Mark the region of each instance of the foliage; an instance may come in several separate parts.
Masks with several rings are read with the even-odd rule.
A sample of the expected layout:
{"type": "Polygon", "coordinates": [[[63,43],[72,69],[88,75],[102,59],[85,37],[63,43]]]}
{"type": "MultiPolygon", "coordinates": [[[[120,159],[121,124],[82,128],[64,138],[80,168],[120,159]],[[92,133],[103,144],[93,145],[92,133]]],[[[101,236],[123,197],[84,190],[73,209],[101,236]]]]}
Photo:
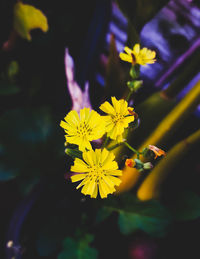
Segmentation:
{"type": "Polygon", "coordinates": [[[77,240],[69,237],[65,238],[63,242],[63,251],[58,255],[58,259],[72,258],[73,259],[84,259],[97,258],[97,252],[94,248],[90,247],[90,243],[92,242],[93,238],[93,236],[89,234],[84,235],[82,238],[77,240]]]}
{"type": "Polygon", "coordinates": [[[21,2],[19,2],[15,4],[14,9],[14,28],[21,37],[30,41],[31,39],[30,30],[38,28],[45,32],[48,30],[48,25],[46,16],[38,9],[30,5],[24,4],[21,2]]]}

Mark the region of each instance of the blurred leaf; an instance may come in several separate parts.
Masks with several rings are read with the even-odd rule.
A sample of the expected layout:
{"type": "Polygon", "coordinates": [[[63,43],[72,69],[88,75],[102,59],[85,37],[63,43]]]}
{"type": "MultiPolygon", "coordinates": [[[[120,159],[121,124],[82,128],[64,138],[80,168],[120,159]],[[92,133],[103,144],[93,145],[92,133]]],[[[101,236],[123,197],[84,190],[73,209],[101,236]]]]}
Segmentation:
{"type": "Polygon", "coordinates": [[[11,61],[8,67],[7,74],[8,74],[8,78],[11,80],[14,80],[15,76],[18,74],[19,70],[19,66],[17,62],[13,60],[14,61],[11,61]]]}
{"type": "Polygon", "coordinates": [[[17,2],[14,7],[14,28],[22,38],[26,39],[30,41],[31,39],[30,31],[33,29],[41,29],[43,32],[47,32],[48,28],[48,24],[46,16],[38,9],[30,5],[24,4],[21,2],[17,2]]]}
{"type": "Polygon", "coordinates": [[[171,221],[171,216],[168,210],[162,205],[157,201],[144,202],[140,202],[135,196],[128,194],[121,196],[120,202],[120,206],[115,207],[111,207],[107,206],[104,208],[110,211],[114,211],[118,212],[118,222],[120,230],[123,234],[129,234],[134,232],[138,230],[141,230],[153,236],[161,237],[165,235],[167,231],[167,227],[168,227],[171,221]]]}
{"type": "Polygon", "coordinates": [[[2,148],[1,157],[1,161],[0,163],[3,168],[8,168],[15,171],[17,175],[22,175],[28,178],[36,177],[37,175],[42,176],[45,172],[49,174],[58,168],[58,158],[64,155],[64,147],[61,132],[59,135],[59,125],[53,119],[49,109],[45,108],[34,109],[36,110],[26,109],[20,109],[7,112],[2,115],[0,119],[0,141],[2,148]]]}
{"type": "Polygon", "coordinates": [[[195,149],[200,143],[200,129],[190,135],[186,138],[180,141],[171,148],[167,153],[166,157],[159,162],[155,166],[142,183],[139,187],[137,191],[137,196],[139,199],[144,201],[152,199],[158,199],[160,196],[162,192],[162,185],[163,183],[170,173],[174,173],[175,167],[179,164],[184,162],[184,158],[188,159],[187,158],[187,155],[195,149]]]}
{"type": "Polygon", "coordinates": [[[171,210],[176,220],[184,221],[197,219],[198,218],[200,217],[200,198],[198,195],[191,191],[185,191],[180,193],[175,197],[173,197],[173,200],[171,204],[171,210]]]}
{"type": "Polygon", "coordinates": [[[111,35],[109,50],[108,62],[106,68],[106,83],[105,87],[106,91],[106,95],[107,97],[115,95],[117,98],[121,98],[126,89],[126,83],[125,72],[122,68],[120,64],[119,54],[116,47],[116,44],[114,35],[111,35]]]}
{"type": "Polygon", "coordinates": [[[38,238],[36,242],[36,247],[38,252],[40,256],[49,256],[56,251],[61,244],[68,230],[71,229],[72,224],[67,224],[66,217],[63,216],[65,215],[57,214],[55,215],[49,215],[49,218],[45,220],[44,224],[42,226],[38,235],[38,238]]]}
{"type": "Polygon", "coordinates": [[[117,2],[120,8],[125,15],[128,19],[133,25],[136,29],[139,33],[143,27],[149,20],[153,18],[156,13],[170,1],[168,0],[117,0],[117,2]]]}
{"type": "Polygon", "coordinates": [[[9,95],[18,93],[21,90],[13,83],[5,81],[1,81],[0,84],[0,95],[9,95]]]}
{"type": "Polygon", "coordinates": [[[0,181],[8,181],[16,177],[17,173],[17,171],[13,169],[9,169],[4,167],[0,164],[0,181]]]}
{"type": "Polygon", "coordinates": [[[107,207],[103,207],[99,209],[97,213],[96,219],[96,223],[99,223],[103,221],[109,217],[111,215],[112,211],[107,209],[107,207]]]}
{"type": "Polygon", "coordinates": [[[93,248],[88,245],[93,241],[93,236],[88,234],[87,234],[79,240],[76,240],[68,237],[64,240],[63,245],[63,251],[58,255],[58,259],[64,259],[68,258],[73,259],[93,259],[97,258],[97,254],[98,256],[96,249],[93,248]]]}

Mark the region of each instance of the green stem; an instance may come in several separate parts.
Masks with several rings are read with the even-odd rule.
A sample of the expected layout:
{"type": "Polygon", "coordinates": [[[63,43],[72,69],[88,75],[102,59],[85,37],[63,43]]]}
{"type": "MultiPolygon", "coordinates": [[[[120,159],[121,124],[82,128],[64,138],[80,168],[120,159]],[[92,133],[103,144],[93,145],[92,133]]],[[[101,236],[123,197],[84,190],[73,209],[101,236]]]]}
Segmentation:
{"type": "Polygon", "coordinates": [[[123,142],[119,142],[121,143],[118,143],[107,148],[108,151],[110,151],[118,147],[123,144],[125,143],[123,142]]]}
{"type": "Polygon", "coordinates": [[[102,148],[106,147],[108,143],[110,138],[106,136],[106,137],[102,145],[102,148]]]}
{"type": "Polygon", "coordinates": [[[134,91],[129,90],[129,91],[125,100],[128,102],[133,92],[134,91]]]}
{"type": "Polygon", "coordinates": [[[126,142],[123,142],[130,150],[137,154],[137,158],[139,158],[139,157],[141,153],[141,152],[138,151],[131,146],[126,142]]]}

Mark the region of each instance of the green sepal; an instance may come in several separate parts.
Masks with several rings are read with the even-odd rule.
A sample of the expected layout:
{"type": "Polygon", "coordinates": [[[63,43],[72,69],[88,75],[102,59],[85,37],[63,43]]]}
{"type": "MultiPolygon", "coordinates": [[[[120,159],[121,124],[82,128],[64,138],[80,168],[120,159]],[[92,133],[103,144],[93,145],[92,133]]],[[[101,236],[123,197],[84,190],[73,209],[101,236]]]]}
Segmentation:
{"type": "Polygon", "coordinates": [[[133,78],[131,79],[135,79],[134,80],[138,78],[140,74],[140,67],[137,63],[136,65],[132,65],[131,69],[130,70],[130,76],[133,78]]]}
{"type": "Polygon", "coordinates": [[[82,159],[82,152],[79,150],[78,149],[66,148],[65,151],[66,154],[73,158],[73,159],[78,158],[82,159]]]}
{"type": "Polygon", "coordinates": [[[127,85],[131,92],[137,92],[143,85],[143,81],[141,80],[135,80],[133,81],[129,81],[128,80],[127,85]]]}

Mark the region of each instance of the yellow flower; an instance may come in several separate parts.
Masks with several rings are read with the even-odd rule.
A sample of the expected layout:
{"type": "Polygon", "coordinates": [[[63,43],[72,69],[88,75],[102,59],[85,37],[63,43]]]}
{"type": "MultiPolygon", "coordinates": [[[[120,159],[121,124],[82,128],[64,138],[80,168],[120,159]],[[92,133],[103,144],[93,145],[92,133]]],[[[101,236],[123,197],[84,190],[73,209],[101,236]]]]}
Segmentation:
{"type": "Polygon", "coordinates": [[[69,143],[78,145],[81,151],[85,151],[85,149],[91,150],[92,148],[90,141],[98,139],[102,137],[102,136],[105,132],[105,123],[102,117],[95,111],[88,108],[85,108],[80,110],[80,118],[78,114],[75,110],[70,111],[64,119],[65,119],[65,121],[61,121],[60,126],[64,129],[66,133],[65,138],[66,136],[66,141],[69,143]]]}
{"type": "Polygon", "coordinates": [[[148,50],[150,49],[144,48],[140,49],[140,45],[139,44],[135,44],[132,50],[130,48],[126,47],[125,46],[124,51],[127,53],[120,53],[120,55],[119,55],[122,60],[125,61],[132,63],[133,65],[137,64],[145,66],[147,64],[152,64],[156,62],[155,55],[156,57],[156,52],[154,51],[148,50]]]}
{"type": "Polygon", "coordinates": [[[104,148],[103,150],[99,149],[88,151],[83,152],[83,160],[79,159],[80,158],[75,158],[74,164],[71,168],[71,171],[78,173],[70,177],[73,183],[82,180],[82,182],[75,188],[77,189],[83,186],[81,192],[85,195],[89,195],[93,198],[96,198],[98,193],[98,188],[101,198],[106,198],[108,194],[115,192],[115,187],[113,186],[117,186],[122,182],[119,178],[114,176],[122,176],[122,171],[118,170],[118,165],[116,161],[114,161],[115,155],[111,152],[110,152],[104,148]]]}
{"type": "Polygon", "coordinates": [[[130,114],[130,111],[134,111],[132,107],[128,107],[128,103],[124,99],[118,100],[117,101],[115,97],[111,97],[112,102],[113,106],[108,102],[107,101],[103,103],[100,107],[101,110],[108,114],[109,115],[104,116],[106,124],[106,128],[107,136],[114,140],[117,140],[118,143],[123,141],[122,135],[124,131],[125,128],[127,128],[129,123],[133,121],[134,121],[134,116],[130,114]]]}

